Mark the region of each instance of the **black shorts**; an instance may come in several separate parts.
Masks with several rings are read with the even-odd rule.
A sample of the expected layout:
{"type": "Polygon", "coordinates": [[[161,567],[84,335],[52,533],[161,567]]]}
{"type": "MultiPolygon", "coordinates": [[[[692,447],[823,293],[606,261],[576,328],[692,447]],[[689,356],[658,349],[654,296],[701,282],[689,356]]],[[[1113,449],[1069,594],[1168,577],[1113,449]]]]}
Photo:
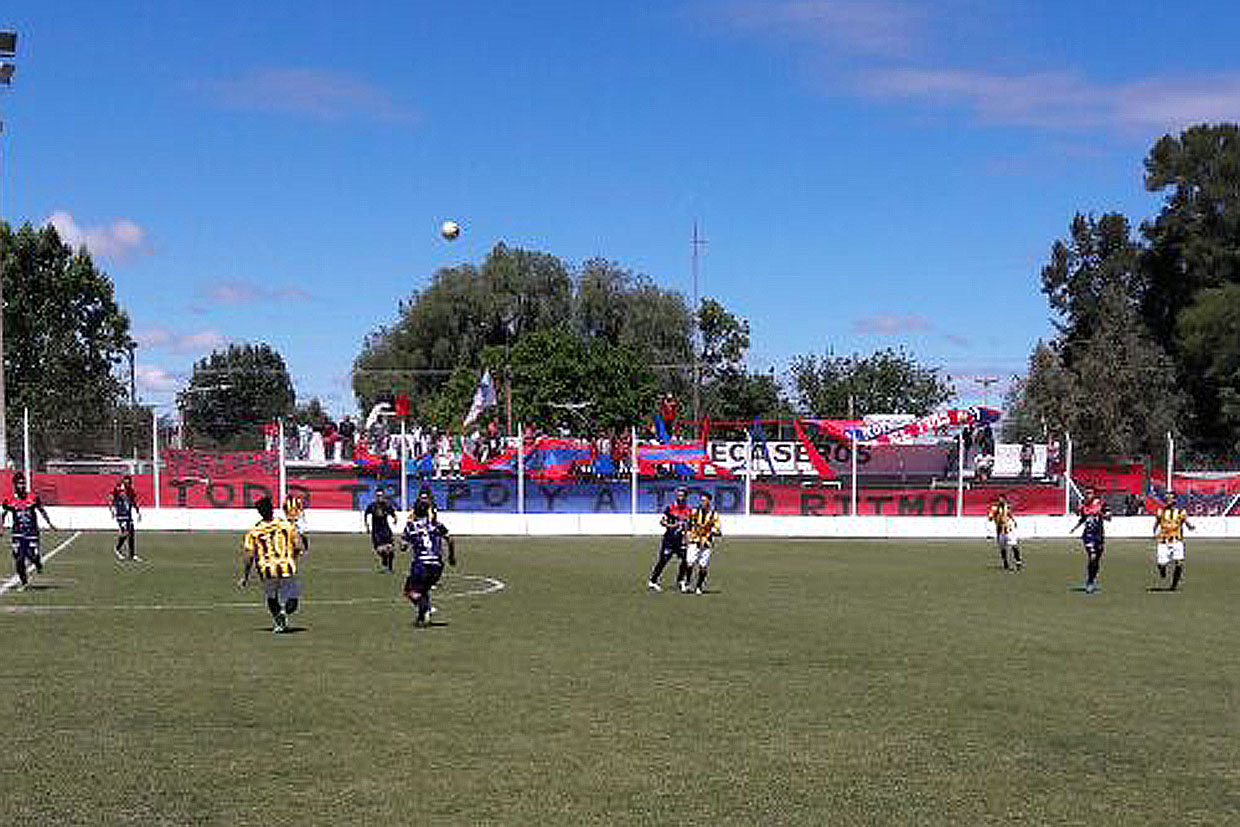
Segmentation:
{"type": "Polygon", "coordinates": [[[676,556],[683,558],[686,556],[687,545],[685,537],[682,533],[677,535],[665,535],[662,541],[660,552],[661,556],[669,557],[676,556]]]}
{"type": "Polygon", "coordinates": [[[1105,547],[1105,541],[1104,537],[1087,535],[1082,537],[1082,543],[1086,552],[1092,555],[1100,556],[1104,553],[1105,547]]]}
{"type": "Polygon", "coordinates": [[[132,518],[117,518],[117,525],[119,533],[127,535],[134,533],[134,522],[132,518]]]}
{"type": "Polygon", "coordinates": [[[405,581],[404,588],[405,592],[415,592],[423,594],[437,583],[442,576],[443,566],[423,563],[416,561],[411,566],[410,571],[405,581]]]}
{"type": "Polygon", "coordinates": [[[377,550],[386,547],[394,545],[394,536],[390,533],[385,534],[377,533],[371,533],[371,539],[373,548],[377,550]]]}
{"type": "Polygon", "coordinates": [[[16,561],[23,558],[33,560],[37,559],[39,555],[39,538],[14,536],[12,539],[12,555],[16,561]]]}

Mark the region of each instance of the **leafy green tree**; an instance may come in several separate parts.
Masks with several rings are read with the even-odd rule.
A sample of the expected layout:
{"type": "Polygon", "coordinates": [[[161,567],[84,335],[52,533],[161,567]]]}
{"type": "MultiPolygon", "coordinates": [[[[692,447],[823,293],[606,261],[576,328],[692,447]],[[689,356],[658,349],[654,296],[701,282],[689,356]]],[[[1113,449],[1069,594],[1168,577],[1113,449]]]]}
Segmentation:
{"type": "Polygon", "coordinates": [[[1177,136],[1166,135],[1155,143],[1145,161],[1145,184],[1148,191],[1165,193],[1165,202],[1157,218],[1142,227],[1150,245],[1145,266],[1150,285],[1144,296],[1143,315],[1157,341],[1165,347],[1173,346],[1178,313],[1193,302],[1198,291],[1240,281],[1240,126],[1228,124],[1194,126],[1177,136]]]}
{"type": "Polygon", "coordinates": [[[321,429],[331,420],[318,397],[312,397],[309,401],[297,404],[291,414],[291,420],[296,424],[306,424],[316,429],[321,429]]]}
{"type": "Polygon", "coordinates": [[[115,301],[112,281],[98,269],[85,249],[71,250],[51,226],[35,228],[27,223],[14,233],[8,224],[0,223],[0,253],[3,271],[4,355],[7,433],[15,434],[25,408],[39,426],[35,435],[37,455],[45,457],[73,450],[76,436],[104,429],[127,396],[126,386],[115,371],[133,345],[128,316],[115,301]]]}
{"type": "Polygon", "coordinates": [[[498,245],[491,251],[481,266],[463,265],[436,271],[429,286],[401,304],[397,323],[368,335],[354,364],[353,388],[361,409],[368,410],[379,398],[406,391],[424,403],[458,368],[478,366],[478,356],[485,347],[509,345],[528,332],[564,324],[572,317],[572,280],[566,266],[554,256],[498,245]]]}
{"type": "Polygon", "coordinates": [[[888,413],[905,413],[922,416],[954,397],[955,391],[936,368],[924,367],[904,351],[885,349],[866,356],[854,355],[846,357],[805,355],[794,358],[791,371],[800,406],[804,412],[823,417],[841,417],[888,413]]]}
{"type": "Polygon", "coordinates": [[[1042,289],[1059,319],[1055,324],[1068,344],[1089,338],[1100,324],[1105,296],[1124,297],[1134,303],[1139,302],[1145,278],[1140,267],[1140,247],[1132,238],[1128,220],[1123,215],[1108,213],[1097,219],[1077,214],[1071,222],[1069,239],[1057,241],[1052,245],[1050,262],[1042,269],[1042,289]]]}
{"type": "Polygon", "coordinates": [[[1240,283],[1230,283],[1200,291],[1192,303],[1177,315],[1176,342],[1187,391],[1195,401],[1194,436],[1198,442],[1215,449],[1217,453],[1231,453],[1240,447],[1240,309],[1240,283]]]}
{"type": "Polygon", "coordinates": [[[254,448],[262,444],[261,427],[293,412],[295,398],[292,382],[283,359],[277,351],[265,344],[233,344],[222,350],[217,350],[195,363],[188,387],[178,394],[178,401],[187,425],[194,436],[206,438],[213,446],[235,449],[254,448]]]}

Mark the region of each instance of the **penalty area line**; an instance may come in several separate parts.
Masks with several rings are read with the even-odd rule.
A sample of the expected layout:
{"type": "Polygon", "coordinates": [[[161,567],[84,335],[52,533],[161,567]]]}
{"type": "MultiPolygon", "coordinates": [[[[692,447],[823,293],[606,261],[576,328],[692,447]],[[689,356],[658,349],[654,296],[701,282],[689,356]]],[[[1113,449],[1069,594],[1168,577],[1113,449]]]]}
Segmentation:
{"type": "MultiPolygon", "coordinates": [[[[42,556],[42,560],[48,561],[82,535],[82,531],[78,531],[62,542],[51,551],[42,556]]],[[[20,578],[15,574],[9,577],[2,583],[0,583],[0,597],[20,583],[20,578]]]]}

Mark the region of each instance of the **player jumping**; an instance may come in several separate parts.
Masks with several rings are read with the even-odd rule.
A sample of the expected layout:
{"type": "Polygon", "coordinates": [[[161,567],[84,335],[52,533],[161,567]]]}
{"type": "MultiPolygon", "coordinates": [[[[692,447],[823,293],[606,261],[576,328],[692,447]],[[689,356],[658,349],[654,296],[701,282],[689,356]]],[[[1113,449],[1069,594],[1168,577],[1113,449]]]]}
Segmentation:
{"type": "Polygon", "coordinates": [[[16,472],[13,478],[13,499],[4,501],[0,518],[0,530],[7,515],[12,514],[11,540],[16,572],[20,582],[18,589],[23,591],[29,584],[28,563],[33,564],[36,572],[42,574],[43,567],[39,546],[40,535],[38,516],[41,515],[48,528],[56,531],[38,495],[32,497],[28,492],[24,475],[16,472]]]}
{"type": "Polygon", "coordinates": [[[1087,488],[1078,513],[1079,519],[1070,531],[1073,532],[1083,525],[1082,542],[1087,558],[1086,580],[1084,588],[1085,593],[1093,594],[1098,591],[1097,580],[1105,544],[1105,530],[1104,523],[1111,517],[1108,505],[1105,500],[1098,496],[1093,488],[1087,488]]]}
{"type": "Polygon", "coordinates": [[[442,547],[447,546],[446,560],[449,565],[456,566],[456,559],[454,542],[447,529],[433,517],[431,505],[420,498],[415,504],[403,530],[401,540],[402,546],[411,553],[410,569],[403,588],[404,595],[417,610],[416,626],[424,626],[433,610],[431,604],[431,591],[442,575],[445,557],[442,547]]]}
{"type": "Polygon", "coordinates": [[[1176,507],[1174,494],[1168,490],[1163,506],[1155,515],[1154,532],[1157,539],[1156,552],[1156,565],[1160,580],[1165,582],[1168,563],[1174,563],[1169,590],[1176,590],[1182,578],[1185,559],[1184,530],[1194,528],[1188,517],[1186,510],[1176,507]]]}
{"type": "Polygon", "coordinates": [[[681,591],[687,591],[688,572],[686,562],[686,530],[691,512],[691,509],[687,502],[687,491],[684,487],[676,489],[675,500],[664,509],[661,519],[661,524],[665,530],[657,559],[648,579],[647,588],[654,593],[662,590],[659,579],[663,570],[672,557],[678,557],[680,561],[677,579],[681,591]]]}

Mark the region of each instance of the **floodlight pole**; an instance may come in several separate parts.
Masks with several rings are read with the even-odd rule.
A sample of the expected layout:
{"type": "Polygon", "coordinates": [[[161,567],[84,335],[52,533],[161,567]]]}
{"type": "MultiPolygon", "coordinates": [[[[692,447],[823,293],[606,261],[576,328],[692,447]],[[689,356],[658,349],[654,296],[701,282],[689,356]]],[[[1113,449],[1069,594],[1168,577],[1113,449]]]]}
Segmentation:
{"type": "MultiPolygon", "coordinates": [[[[7,408],[5,389],[4,356],[3,341],[4,336],[3,325],[3,277],[4,250],[0,247],[0,470],[8,469],[9,463],[6,422],[7,408]]],[[[17,32],[9,30],[0,32],[0,88],[9,87],[16,65],[9,61],[16,57],[17,32]]],[[[3,131],[3,122],[0,120],[0,138],[3,131]]]]}

